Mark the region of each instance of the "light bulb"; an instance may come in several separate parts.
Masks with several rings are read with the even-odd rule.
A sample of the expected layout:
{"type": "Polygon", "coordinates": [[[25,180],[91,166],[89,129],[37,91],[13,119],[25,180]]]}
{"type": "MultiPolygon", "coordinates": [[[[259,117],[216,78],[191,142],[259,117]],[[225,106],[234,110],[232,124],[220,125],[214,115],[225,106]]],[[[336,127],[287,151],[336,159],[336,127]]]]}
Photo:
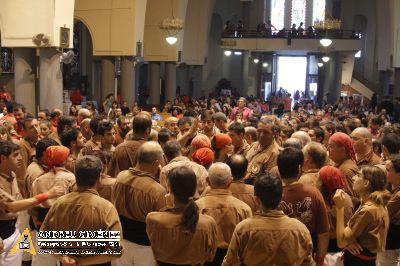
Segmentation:
{"type": "Polygon", "coordinates": [[[263,65],[264,68],[268,67],[268,63],[264,62],[263,65]]]}
{"type": "Polygon", "coordinates": [[[323,58],[322,56],[322,61],[326,63],[330,60],[330,57],[328,56],[324,56],[323,58]]]}
{"type": "Polygon", "coordinates": [[[330,39],[324,38],[320,40],[321,45],[325,47],[327,47],[331,45],[332,44],[332,40],[330,39]]]}
{"type": "Polygon", "coordinates": [[[172,36],[168,36],[167,38],[166,36],[166,40],[168,44],[172,45],[176,43],[178,39],[176,38],[178,37],[172,36]]]}
{"type": "Polygon", "coordinates": [[[318,67],[323,67],[323,63],[319,62],[318,64],[317,62],[318,67]]]}
{"type": "Polygon", "coordinates": [[[224,54],[227,56],[229,56],[233,53],[229,50],[225,50],[227,51],[224,51],[224,54]]]}
{"type": "Polygon", "coordinates": [[[234,55],[242,55],[242,52],[240,51],[236,51],[235,50],[234,55]]]}
{"type": "Polygon", "coordinates": [[[259,63],[259,59],[258,58],[254,58],[256,59],[253,59],[253,62],[257,64],[259,63]]]}

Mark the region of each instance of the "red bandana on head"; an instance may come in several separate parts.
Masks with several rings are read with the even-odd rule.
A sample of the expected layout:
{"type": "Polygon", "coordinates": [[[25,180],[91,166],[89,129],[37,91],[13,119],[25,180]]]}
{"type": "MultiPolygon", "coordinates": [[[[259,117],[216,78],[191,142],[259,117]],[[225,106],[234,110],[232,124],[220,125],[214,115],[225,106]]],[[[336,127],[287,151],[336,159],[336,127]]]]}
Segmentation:
{"type": "Polygon", "coordinates": [[[331,140],[337,144],[337,145],[345,147],[346,150],[352,159],[352,160],[356,161],[355,151],[353,145],[353,143],[351,139],[347,134],[340,132],[336,132],[330,137],[330,141],[331,140]]]}

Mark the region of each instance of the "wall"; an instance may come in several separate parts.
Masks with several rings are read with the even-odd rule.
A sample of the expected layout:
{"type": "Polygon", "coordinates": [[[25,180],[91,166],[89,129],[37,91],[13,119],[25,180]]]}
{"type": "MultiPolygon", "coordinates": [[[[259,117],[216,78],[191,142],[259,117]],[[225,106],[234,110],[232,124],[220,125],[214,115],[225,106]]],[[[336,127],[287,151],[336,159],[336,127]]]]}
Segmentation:
{"type": "Polygon", "coordinates": [[[136,55],[136,42],[143,41],[144,20],[144,16],[146,9],[147,0],[76,0],[75,7],[75,18],[84,23],[88,28],[92,37],[93,47],[93,55],[98,56],[107,56],[111,55],[118,56],[131,56],[136,55]]]}
{"type": "MultiPolygon", "coordinates": [[[[342,14],[343,28],[348,29],[352,29],[353,27],[354,19],[356,15],[363,15],[367,20],[367,27],[366,32],[363,37],[365,42],[365,46],[363,49],[362,60],[356,60],[355,67],[355,71],[360,72],[367,79],[375,83],[379,83],[379,74],[376,65],[377,61],[379,66],[378,58],[376,51],[376,44],[382,42],[388,42],[388,40],[378,38],[377,33],[378,26],[377,15],[377,4],[382,4],[386,1],[378,0],[378,3],[374,0],[354,0],[352,1],[342,1],[342,14]]],[[[378,27],[380,28],[384,27],[384,25],[378,27]]],[[[389,28],[389,25],[385,26],[389,28]]]]}
{"type": "Polygon", "coordinates": [[[35,45],[32,41],[33,36],[42,33],[50,37],[50,46],[60,46],[60,27],[66,27],[70,29],[69,47],[72,47],[73,18],[74,0],[37,0],[33,1],[29,0],[15,0],[11,1],[5,0],[0,0],[0,30],[2,33],[1,40],[4,47],[35,47],[35,45]],[[18,15],[16,15],[16,10],[18,10],[18,15]],[[23,19],[23,23],[21,23],[21,19],[23,19]]]}

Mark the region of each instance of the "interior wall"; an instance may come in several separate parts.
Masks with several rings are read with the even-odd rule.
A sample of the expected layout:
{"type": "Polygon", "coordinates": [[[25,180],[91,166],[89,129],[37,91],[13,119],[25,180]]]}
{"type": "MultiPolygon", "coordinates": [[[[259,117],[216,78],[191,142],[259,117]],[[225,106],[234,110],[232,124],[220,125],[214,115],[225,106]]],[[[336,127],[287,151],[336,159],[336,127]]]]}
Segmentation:
{"type": "MultiPolygon", "coordinates": [[[[376,63],[379,61],[377,55],[377,43],[382,42],[388,42],[388,40],[378,38],[377,34],[378,26],[377,13],[376,0],[355,0],[351,1],[342,1],[342,20],[344,29],[351,29],[355,27],[354,23],[357,15],[364,16],[367,20],[367,26],[366,31],[363,36],[365,45],[363,48],[362,59],[357,59],[355,63],[355,71],[360,72],[367,79],[375,83],[379,83],[379,74],[376,63]]],[[[383,1],[378,0],[379,4],[384,4],[383,1]]],[[[390,28],[390,24],[385,26],[390,28]]],[[[379,28],[383,27],[384,25],[380,25],[379,28]]]]}

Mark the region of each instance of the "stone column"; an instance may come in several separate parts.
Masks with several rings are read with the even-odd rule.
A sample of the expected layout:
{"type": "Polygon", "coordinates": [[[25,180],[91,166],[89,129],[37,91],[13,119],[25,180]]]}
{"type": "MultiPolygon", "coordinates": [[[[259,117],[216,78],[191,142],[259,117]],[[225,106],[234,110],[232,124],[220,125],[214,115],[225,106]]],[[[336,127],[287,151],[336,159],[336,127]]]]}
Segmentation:
{"type": "Polygon", "coordinates": [[[150,100],[150,104],[155,105],[159,105],[160,103],[160,63],[158,62],[150,62],[149,65],[149,88],[150,100]]]}
{"type": "Polygon", "coordinates": [[[122,58],[121,63],[121,99],[122,101],[126,100],[128,102],[128,106],[132,106],[136,98],[135,73],[135,68],[134,63],[133,61],[126,58],[122,58]]]}
{"type": "Polygon", "coordinates": [[[341,88],[342,65],[343,65],[340,59],[340,55],[338,52],[334,52],[329,54],[330,60],[329,62],[324,64],[324,68],[326,68],[324,85],[325,89],[329,94],[328,98],[328,102],[332,104],[335,103],[340,96],[341,88]]]}
{"type": "Polygon", "coordinates": [[[388,96],[389,94],[390,80],[390,76],[389,71],[379,71],[379,88],[380,92],[377,94],[379,94],[383,96],[388,96]]]}
{"type": "Polygon", "coordinates": [[[115,90],[115,67],[114,58],[110,57],[103,57],[101,60],[101,95],[100,104],[99,102],[100,106],[105,99],[107,95],[111,93],[114,94],[115,90]]]}
{"type": "Polygon", "coordinates": [[[174,62],[166,62],[165,65],[165,101],[168,101],[173,102],[173,101],[176,97],[176,63],[174,62]]]}
{"type": "Polygon", "coordinates": [[[40,89],[39,96],[40,94],[40,109],[46,109],[51,110],[55,108],[63,109],[63,86],[62,73],[60,67],[60,53],[53,48],[40,48],[40,75],[39,79],[40,89]]]}
{"type": "Polygon", "coordinates": [[[15,101],[24,105],[29,113],[34,114],[36,113],[35,88],[35,76],[36,72],[35,55],[35,49],[29,48],[14,48],[14,67],[15,97],[15,101]]]}
{"type": "Polygon", "coordinates": [[[394,80],[393,95],[395,97],[400,97],[400,68],[395,68],[394,76],[394,80]]]}

